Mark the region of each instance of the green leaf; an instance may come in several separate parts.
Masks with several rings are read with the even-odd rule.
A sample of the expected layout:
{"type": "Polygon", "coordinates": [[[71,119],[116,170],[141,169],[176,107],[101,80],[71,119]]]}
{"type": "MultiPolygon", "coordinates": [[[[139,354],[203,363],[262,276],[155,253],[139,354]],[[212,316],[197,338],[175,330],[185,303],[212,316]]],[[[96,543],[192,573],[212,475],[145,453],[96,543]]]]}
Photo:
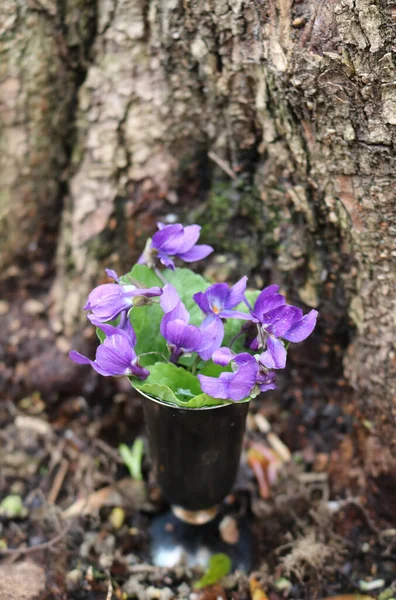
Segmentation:
{"type": "Polygon", "coordinates": [[[185,408],[200,408],[206,406],[215,406],[229,403],[230,402],[214,398],[202,392],[198,378],[187,370],[172,363],[164,363],[158,362],[149,367],[150,373],[149,377],[143,381],[134,378],[130,378],[132,386],[154,398],[185,408]]]}
{"type": "Polygon", "coordinates": [[[155,386],[158,392],[166,395],[166,399],[161,396],[155,396],[166,401],[184,403],[184,404],[202,392],[198,378],[182,367],[178,367],[172,363],[157,362],[149,368],[150,374],[146,380],[137,382],[133,381],[133,386],[149,393],[148,386],[155,386]],[[157,386],[161,386],[164,388],[162,392],[157,386]],[[168,394],[167,390],[170,390],[171,396],[168,394]]]}
{"type": "Polygon", "coordinates": [[[228,371],[228,372],[232,371],[231,364],[224,366],[215,363],[211,360],[206,362],[202,361],[199,363],[197,371],[201,374],[212,377],[219,377],[222,372],[228,371]]]}
{"type": "MultiPolygon", "coordinates": [[[[160,334],[160,324],[163,317],[163,312],[157,300],[153,300],[153,304],[133,309],[129,315],[137,336],[136,353],[140,355],[149,352],[156,352],[157,354],[146,356],[141,360],[142,366],[149,366],[161,359],[160,353],[169,358],[166,342],[160,334]]],[[[164,278],[175,287],[181,299],[190,313],[190,323],[198,325],[202,322],[204,315],[192,298],[195,293],[205,290],[210,284],[204,278],[188,269],[176,269],[175,271],[167,270],[162,271],[164,278]]],[[[149,287],[158,286],[163,287],[163,283],[153,270],[144,265],[135,265],[129,275],[149,287]]],[[[192,364],[194,358],[186,363],[192,364]]]]}
{"type": "Polygon", "coordinates": [[[96,327],[96,334],[101,344],[102,343],[103,343],[106,338],[106,336],[105,334],[100,328],[96,327]]]}
{"type": "Polygon", "coordinates": [[[140,481],[143,479],[142,472],[142,464],[143,452],[144,448],[143,439],[138,437],[135,440],[133,445],[131,449],[125,444],[121,444],[118,449],[121,457],[128,469],[132,478],[140,481]]]}
{"type": "Polygon", "coordinates": [[[163,316],[163,312],[159,304],[152,304],[152,305],[140,307],[132,309],[130,316],[131,322],[137,337],[137,343],[135,349],[138,356],[149,352],[155,354],[151,354],[141,357],[140,363],[146,367],[155,363],[162,359],[162,355],[168,358],[169,354],[167,347],[166,341],[162,336],[160,332],[160,324],[163,316]]]}
{"type": "Polygon", "coordinates": [[[208,568],[204,575],[194,585],[194,589],[201,589],[207,586],[212,585],[216,583],[224,577],[229,574],[232,564],[231,560],[229,556],[223,553],[219,553],[213,555],[210,559],[208,568]]]}
{"type": "Polygon", "coordinates": [[[201,276],[186,268],[176,268],[176,271],[167,270],[163,272],[165,279],[174,286],[186,308],[190,314],[190,323],[194,325],[200,325],[204,319],[206,317],[193,299],[193,295],[196,293],[205,291],[211,284],[201,276]]]}
{"type": "MultiPolygon", "coordinates": [[[[144,284],[147,288],[156,286],[163,287],[163,282],[156,274],[153,270],[148,267],[144,265],[136,264],[132,269],[130,273],[125,276],[126,278],[130,276],[134,279],[144,284]]],[[[121,281],[123,281],[123,277],[121,277],[121,281]]]]}

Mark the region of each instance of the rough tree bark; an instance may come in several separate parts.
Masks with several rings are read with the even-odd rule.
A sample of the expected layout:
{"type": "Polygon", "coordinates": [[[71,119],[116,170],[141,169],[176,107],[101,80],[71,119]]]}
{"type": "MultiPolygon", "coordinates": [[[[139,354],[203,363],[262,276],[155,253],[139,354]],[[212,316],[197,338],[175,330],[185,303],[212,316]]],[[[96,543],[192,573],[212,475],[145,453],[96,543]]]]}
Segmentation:
{"type": "Polygon", "coordinates": [[[22,263],[40,257],[54,242],[53,237],[59,226],[59,218],[65,186],[64,171],[68,164],[72,146],[77,88],[84,78],[92,39],[95,31],[96,13],[95,0],[27,0],[3,0],[0,7],[0,255],[0,265],[17,260],[22,263]]]}
{"type": "MultiPolygon", "coordinates": [[[[225,261],[208,267],[219,278],[248,269],[262,283],[281,282],[291,299],[319,308],[322,316],[321,333],[323,343],[331,346],[334,364],[341,361],[365,416],[374,419],[385,444],[394,440],[395,353],[392,346],[395,329],[395,249],[394,154],[396,115],[396,76],[394,58],[396,4],[388,0],[97,0],[97,31],[87,75],[78,92],[77,137],[73,146],[68,193],[64,199],[57,276],[53,289],[55,326],[72,336],[81,322],[81,307],[90,286],[102,277],[104,265],[125,270],[141,249],[143,236],[153,231],[157,216],[172,219],[174,214],[201,222],[206,243],[214,242],[225,261]]],[[[15,189],[16,203],[23,192],[15,189]]],[[[82,16],[86,9],[76,0],[82,16]]]]}

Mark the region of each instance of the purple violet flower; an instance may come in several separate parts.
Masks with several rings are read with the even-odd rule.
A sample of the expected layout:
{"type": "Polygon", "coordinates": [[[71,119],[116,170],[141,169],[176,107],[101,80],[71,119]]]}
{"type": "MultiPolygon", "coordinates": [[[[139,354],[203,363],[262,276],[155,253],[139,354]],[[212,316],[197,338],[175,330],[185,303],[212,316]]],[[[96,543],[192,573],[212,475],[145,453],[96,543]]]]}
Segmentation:
{"type": "Polygon", "coordinates": [[[161,262],[164,266],[174,270],[175,266],[172,258],[179,258],[187,262],[192,262],[200,260],[207,257],[214,249],[208,245],[197,245],[201,227],[197,225],[193,225],[185,227],[179,224],[166,225],[162,223],[157,223],[159,231],[154,234],[150,244],[145,250],[139,259],[139,264],[147,264],[152,267],[154,257],[157,255],[161,262]]]}
{"type": "Polygon", "coordinates": [[[69,353],[69,357],[75,362],[79,364],[90,364],[100,375],[107,376],[132,375],[144,380],[149,376],[149,371],[139,365],[138,358],[134,349],[134,345],[136,341],[136,336],[132,337],[123,329],[100,323],[99,321],[95,322],[90,320],[100,327],[107,336],[103,343],[97,348],[95,360],[93,361],[88,358],[73,350],[69,353]]]}
{"type": "Polygon", "coordinates": [[[219,331],[215,320],[206,319],[199,328],[189,324],[190,315],[179,297],[175,288],[170,284],[166,284],[163,289],[163,294],[160,300],[160,304],[165,313],[161,323],[160,331],[167,341],[171,349],[171,361],[175,363],[182,353],[193,352],[197,352],[202,360],[209,360],[215,350],[221,346],[224,334],[223,330],[219,331]]]}
{"type": "Polygon", "coordinates": [[[279,338],[292,342],[299,342],[305,340],[312,332],[316,324],[318,312],[314,309],[304,316],[302,310],[294,306],[287,305],[284,296],[278,293],[279,286],[273,285],[264,289],[257,298],[253,310],[250,306],[250,320],[258,326],[259,333],[250,345],[253,350],[266,346],[266,350],[262,355],[263,364],[269,368],[283,369],[286,364],[287,351],[283,343],[279,338]]]}
{"type": "Polygon", "coordinates": [[[165,313],[160,325],[160,329],[161,333],[168,343],[171,353],[170,361],[175,363],[182,354],[185,353],[196,351],[202,341],[202,335],[197,326],[189,324],[190,315],[179,297],[174,287],[170,284],[166,284],[163,289],[163,294],[160,301],[161,306],[165,313]]]}
{"type": "Polygon", "coordinates": [[[249,315],[232,309],[243,301],[247,280],[246,275],[231,288],[225,283],[216,283],[203,292],[196,293],[193,298],[200,308],[207,316],[200,328],[201,331],[205,337],[205,343],[200,349],[199,354],[203,360],[209,360],[214,352],[220,347],[224,337],[224,326],[221,318],[240,318],[246,320],[250,319],[249,315]]]}
{"type": "Polygon", "coordinates": [[[210,359],[215,350],[219,349],[222,343],[224,336],[224,328],[221,320],[211,316],[208,316],[199,327],[202,337],[201,343],[197,350],[200,358],[206,361],[210,359]]]}
{"type": "Polygon", "coordinates": [[[236,284],[230,288],[226,283],[216,283],[205,290],[205,292],[198,292],[192,297],[206,315],[212,315],[218,318],[239,318],[249,320],[250,318],[248,314],[238,311],[231,310],[243,301],[247,282],[247,277],[243,276],[236,284]]]}
{"type": "Polygon", "coordinates": [[[116,273],[112,270],[106,269],[108,276],[115,279],[117,283],[102,284],[93,289],[89,295],[84,310],[91,311],[94,317],[102,322],[110,321],[114,319],[124,310],[129,310],[133,305],[135,297],[143,297],[148,298],[162,295],[162,290],[159,286],[146,289],[137,287],[137,285],[121,283],[116,273]]]}
{"type": "Polygon", "coordinates": [[[213,397],[228,400],[239,401],[250,396],[256,385],[262,391],[267,391],[276,388],[275,381],[276,377],[273,372],[269,372],[259,359],[247,353],[241,353],[236,355],[228,348],[221,348],[214,352],[212,358],[213,362],[224,366],[231,362],[234,371],[221,373],[218,378],[211,377],[203,375],[198,375],[202,390],[213,397]]]}
{"type": "MultiPolygon", "coordinates": [[[[136,334],[134,330],[131,322],[128,315],[128,311],[125,310],[120,313],[118,322],[114,325],[113,329],[118,331],[123,330],[128,336],[133,346],[135,346],[137,342],[136,334]]],[[[93,314],[89,314],[88,318],[93,325],[102,329],[103,329],[103,325],[100,320],[96,318],[93,314]]]]}

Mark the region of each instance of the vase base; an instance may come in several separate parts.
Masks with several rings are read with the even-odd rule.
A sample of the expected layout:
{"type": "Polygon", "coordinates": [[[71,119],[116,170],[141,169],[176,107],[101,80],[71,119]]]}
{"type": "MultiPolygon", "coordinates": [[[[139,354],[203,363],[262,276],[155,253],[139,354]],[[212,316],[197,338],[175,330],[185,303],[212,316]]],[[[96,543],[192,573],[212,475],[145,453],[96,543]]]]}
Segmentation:
{"type": "Polygon", "coordinates": [[[203,525],[214,519],[217,515],[219,511],[219,506],[217,505],[210,508],[203,510],[193,511],[187,510],[179,506],[172,506],[171,509],[173,513],[179,520],[192,525],[203,525]]]}
{"type": "Polygon", "coordinates": [[[247,572],[251,570],[252,555],[250,530],[245,520],[237,520],[238,538],[235,543],[228,543],[222,539],[219,528],[223,516],[218,516],[203,524],[192,524],[178,519],[174,512],[170,511],[155,518],[150,526],[151,552],[153,564],[160,567],[172,568],[182,564],[191,567],[198,567],[207,568],[211,555],[219,553],[226,553],[232,561],[232,571],[241,570],[247,572]]]}

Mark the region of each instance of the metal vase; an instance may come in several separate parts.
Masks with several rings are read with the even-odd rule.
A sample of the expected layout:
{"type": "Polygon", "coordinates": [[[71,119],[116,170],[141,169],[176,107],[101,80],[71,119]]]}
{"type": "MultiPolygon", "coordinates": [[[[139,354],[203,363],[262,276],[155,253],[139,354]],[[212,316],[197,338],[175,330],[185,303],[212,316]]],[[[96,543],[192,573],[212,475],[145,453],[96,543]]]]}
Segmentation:
{"type": "Polygon", "coordinates": [[[231,490],[235,480],[239,464],[247,413],[249,403],[239,403],[196,409],[185,409],[165,403],[143,394],[146,398],[142,401],[151,457],[157,482],[176,516],[184,521],[194,524],[203,524],[216,516],[218,506],[231,490]]]}

